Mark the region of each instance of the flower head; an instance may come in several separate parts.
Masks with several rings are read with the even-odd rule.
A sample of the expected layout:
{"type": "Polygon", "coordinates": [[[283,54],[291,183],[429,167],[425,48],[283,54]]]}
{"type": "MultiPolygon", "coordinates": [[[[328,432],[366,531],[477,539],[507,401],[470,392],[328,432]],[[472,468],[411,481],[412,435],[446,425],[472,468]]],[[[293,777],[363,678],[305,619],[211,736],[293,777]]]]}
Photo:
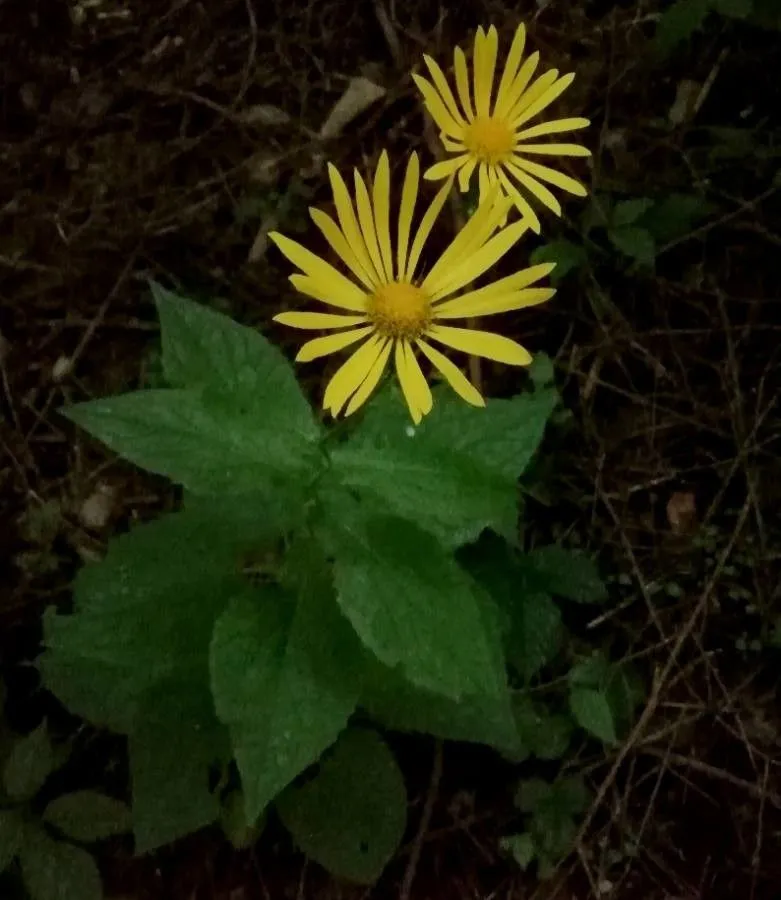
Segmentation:
{"type": "Polygon", "coordinates": [[[591,124],[584,118],[555,119],[528,126],[574,81],[574,74],[559,75],[558,69],[547,70],[534,79],[540,55],[537,51],[523,61],[526,33],[523,23],[516,30],[496,92],[494,86],[498,48],[498,33],[493,25],[487,32],[478,27],[474,43],[471,86],[465,54],[456,47],[454,59],[456,96],[438,64],[430,56],[423,56],[432,80],[413,75],[428,110],[441,132],[442,143],[452,157],[432,166],[423,177],[436,180],[458,173],[460,190],[466,191],[473,173],[477,168],[481,201],[497,183],[514,202],[523,217],[528,217],[532,228],[539,233],[539,220],[528,199],[530,195],[560,216],[562,206],[546,184],[579,196],[586,196],[586,188],[575,179],[537,161],[540,156],[590,156],[590,150],[578,144],[539,142],[539,138],[578,130],[591,124]]]}
{"type": "Polygon", "coordinates": [[[328,166],[338,222],[319,209],[310,209],[311,216],[330,246],[349,271],[349,277],[295,241],[275,232],[269,235],[284,255],[301,271],[289,277],[299,292],[338,309],[340,313],[284,312],[274,319],[291,327],[333,332],[307,341],[296,356],[297,361],[309,361],[355,345],[359,345],[328,382],[323,406],[334,415],[352,413],[365,402],[378,384],[392,353],[396,372],[413,420],[417,423],[432,409],[432,395],[416,355],[422,354],[466,402],[483,407],[483,398],[458,367],[432,343],[512,365],[527,365],[532,357],[523,347],[508,338],[490,332],[447,325],[446,321],[493,314],[541,303],[553,296],[553,289],[529,287],[552,271],[552,264],[536,265],[462,295],[457,293],[488,270],[516,243],[529,226],[522,220],[496,230],[512,203],[496,191],[490,195],[423,277],[418,275],[423,248],[452,186],[451,178],[439,191],[413,230],[420,175],[417,155],[413,153],[406,169],[397,221],[391,235],[390,170],[387,153],[382,153],[371,186],[355,170],[355,204],[335,166],[328,166]]]}

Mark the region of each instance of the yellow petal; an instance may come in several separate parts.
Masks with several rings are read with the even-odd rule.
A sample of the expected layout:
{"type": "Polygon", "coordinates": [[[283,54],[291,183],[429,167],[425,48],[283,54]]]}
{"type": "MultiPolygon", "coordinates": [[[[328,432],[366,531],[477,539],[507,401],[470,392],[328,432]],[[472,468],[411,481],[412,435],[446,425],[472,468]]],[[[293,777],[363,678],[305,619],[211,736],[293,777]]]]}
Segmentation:
{"type": "Polygon", "coordinates": [[[513,167],[517,167],[542,180],[554,185],[576,196],[587,196],[587,188],[582,184],[573,178],[555,170],[519,157],[513,157],[513,167]]]}
{"type": "Polygon", "coordinates": [[[395,366],[400,385],[411,415],[415,424],[419,424],[423,417],[431,410],[433,403],[431,392],[409,344],[406,340],[397,340],[395,350],[395,366]]]}
{"type": "Polygon", "coordinates": [[[462,193],[464,193],[468,190],[471,177],[477,165],[478,161],[476,157],[472,157],[459,169],[458,178],[459,188],[462,193]]]}
{"type": "Polygon", "coordinates": [[[405,277],[407,266],[407,254],[412,220],[418,192],[420,172],[418,155],[414,151],[410,156],[407,167],[403,186],[400,207],[398,225],[397,260],[397,278],[402,281],[405,277]]]}
{"type": "Polygon", "coordinates": [[[520,98],[525,90],[535,71],[539,62],[540,56],[539,52],[535,51],[523,64],[520,68],[512,83],[508,89],[501,103],[497,102],[495,110],[495,116],[499,118],[506,118],[508,112],[513,108],[520,98]]]}
{"type": "Polygon", "coordinates": [[[522,22],[516,30],[505,64],[504,70],[498,87],[494,111],[494,115],[497,115],[503,104],[507,93],[517,73],[525,47],[526,31],[525,26],[522,22]]]}
{"type": "Polygon", "coordinates": [[[324,394],[323,405],[335,418],[347,401],[361,386],[372,370],[383,349],[383,342],[389,343],[387,339],[374,335],[352,354],[340,367],[334,374],[327,386],[324,394]]]}
{"type": "Polygon", "coordinates": [[[448,177],[454,173],[471,159],[471,155],[467,153],[457,157],[441,161],[430,167],[424,174],[424,180],[436,181],[448,177]]]}
{"type": "Polygon", "coordinates": [[[549,135],[582,129],[590,125],[590,121],[585,118],[575,117],[573,118],[565,118],[547,121],[519,132],[516,135],[516,140],[521,141],[528,140],[549,135]]]}
{"type": "Polygon", "coordinates": [[[327,262],[296,242],[277,232],[272,232],[268,235],[284,255],[310,278],[324,294],[332,298],[325,301],[344,308],[363,311],[365,304],[365,296],[363,291],[327,262]]]}
{"type": "Polygon", "coordinates": [[[469,299],[469,294],[448,301],[434,311],[434,319],[453,319],[491,315],[533,306],[547,301],[555,294],[555,290],[550,288],[527,288],[527,289],[505,294],[494,294],[481,299],[469,299]]]}
{"type": "Polygon", "coordinates": [[[453,180],[450,176],[436,195],[422,218],[414,239],[407,264],[405,279],[411,281],[414,275],[423,247],[452,187],[453,180]]]}
{"type": "Polygon", "coordinates": [[[478,330],[436,325],[432,325],[427,332],[427,336],[456,349],[474,355],[479,356],[510,365],[529,365],[532,358],[526,349],[510,339],[498,334],[478,330]]]}
{"type": "Polygon", "coordinates": [[[555,268],[555,263],[543,263],[532,266],[510,275],[456,298],[434,305],[434,316],[438,315],[440,311],[451,308],[451,304],[456,304],[462,301],[482,301],[495,297],[519,291],[531,285],[550,274],[555,268]]]}
{"type": "Polygon", "coordinates": [[[520,169],[511,162],[504,163],[507,170],[533,195],[538,199],[555,214],[560,216],[562,211],[560,203],[550,190],[537,180],[520,169]]]}
{"type": "Polygon", "coordinates": [[[361,230],[370,258],[375,269],[379,273],[381,281],[386,282],[392,280],[392,275],[385,272],[383,263],[379,248],[375,227],[374,214],[366,185],[357,168],[354,172],[356,203],[361,230]]]}
{"type": "Polygon", "coordinates": [[[329,163],[328,170],[338,217],[342,230],[348,242],[353,249],[361,264],[376,286],[381,280],[371,261],[356,218],[352,201],[345,183],[335,166],[329,163]]]}
{"type": "Polygon", "coordinates": [[[373,201],[377,238],[384,269],[389,280],[393,280],[393,267],[390,231],[390,169],[387,151],[383,150],[380,156],[375,175],[373,189],[373,201]]]}
{"type": "Polygon", "coordinates": [[[335,221],[323,211],[315,208],[310,208],[310,216],[336,254],[340,257],[358,279],[371,291],[375,285],[370,275],[365,270],[352,247],[335,221]]]}
{"type": "Polygon", "coordinates": [[[480,162],[478,172],[479,198],[480,203],[484,202],[488,195],[490,190],[490,182],[488,174],[488,165],[484,162],[480,162]]]}
{"type": "Polygon", "coordinates": [[[529,106],[524,107],[522,112],[513,118],[511,125],[512,129],[516,129],[538,114],[548,106],[564,92],[572,83],[575,76],[573,72],[562,77],[549,88],[545,93],[529,106]]]}
{"type": "Polygon", "coordinates": [[[485,401],[479,392],[463,374],[454,363],[443,354],[419,338],[417,345],[421,351],[444,377],[454,391],[469,404],[479,407],[485,407],[485,401]]]}
{"type": "Polygon", "coordinates": [[[449,84],[442,70],[431,56],[424,54],[423,58],[436,88],[453,120],[462,127],[466,127],[466,123],[456,101],[449,84]]]}
{"type": "Polygon", "coordinates": [[[429,295],[432,301],[441,299],[458,290],[466,284],[478,278],[501,258],[520,238],[529,228],[529,223],[525,220],[520,220],[512,223],[500,231],[485,244],[482,248],[471,254],[460,263],[456,263],[452,269],[438,282],[438,290],[429,295]]]}
{"type": "Polygon", "coordinates": [[[301,311],[302,312],[293,311],[277,314],[273,320],[289,327],[303,329],[322,330],[350,327],[367,322],[366,316],[349,316],[301,311]]]}
{"type": "Polygon", "coordinates": [[[425,106],[439,128],[445,133],[455,138],[462,136],[464,128],[452,116],[448,111],[443,101],[432,84],[422,76],[413,73],[412,78],[423,96],[425,106]]]}
{"type": "Polygon", "coordinates": [[[454,69],[456,78],[457,92],[468,121],[474,120],[475,116],[474,110],[471,99],[467,64],[465,54],[461,48],[456,47],[454,54],[454,69]]]}
{"type": "Polygon", "coordinates": [[[374,330],[372,325],[352,331],[342,332],[313,339],[302,345],[296,357],[296,362],[308,362],[323,356],[336,352],[369,335],[374,330]]]}
{"type": "Polygon", "coordinates": [[[453,139],[447,136],[444,132],[440,132],[439,136],[444,148],[450,152],[454,153],[461,154],[467,151],[466,145],[462,139],[453,139]]]}
{"type": "Polygon", "coordinates": [[[491,91],[493,85],[498,47],[498,32],[492,25],[482,39],[479,64],[475,57],[475,104],[477,116],[485,117],[489,116],[491,91]]]}
{"type": "Polygon", "coordinates": [[[516,146],[515,152],[527,154],[550,155],[556,155],[572,157],[588,157],[592,155],[591,151],[585,146],[572,143],[544,143],[540,144],[528,143],[523,143],[516,146]]]}
{"type": "Polygon", "coordinates": [[[376,387],[386,367],[393,343],[390,339],[385,339],[385,343],[366,377],[358,389],[351,398],[345,410],[345,416],[349,416],[364,404],[376,387]]]}
{"type": "MultiPolygon", "coordinates": [[[[360,298],[355,298],[351,292],[343,294],[336,290],[327,286],[323,286],[321,282],[305,275],[295,274],[288,278],[298,292],[330,305],[358,312],[365,312],[367,295],[359,290],[360,298]]],[[[351,284],[351,288],[356,287],[351,284]]]]}
{"type": "Polygon", "coordinates": [[[502,169],[499,169],[499,177],[504,189],[512,199],[521,215],[529,224],[529,226],[533,232],[540,235],[541,229],[541,224],[538,216],[528,201],[513,183],[502,169]]]}
{"type": "Polygon", "coordinates": [[[512,109],[506,116],[512,122],[522,113],[528,108],[537,102],[555,84],[559,74],[558,69],[551,69],[541,75],[525,90],[512,109]]]}

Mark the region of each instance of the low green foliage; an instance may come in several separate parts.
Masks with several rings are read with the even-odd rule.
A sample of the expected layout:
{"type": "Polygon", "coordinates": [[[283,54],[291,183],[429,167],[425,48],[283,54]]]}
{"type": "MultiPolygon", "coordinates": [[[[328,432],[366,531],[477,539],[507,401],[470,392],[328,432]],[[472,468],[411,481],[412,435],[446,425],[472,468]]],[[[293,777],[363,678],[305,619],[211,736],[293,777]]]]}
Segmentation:
{"type": "Polygon", "coordinates": [[[775,0],[675,0],[664,12],[659,19],[654,40],[654,49],[660,57],[665,58],[680,45],[687,41],[703,26],[710,15],[714,14],[725,18],[748,22],[766,28],[781,28],[781,13],[775,0]]]}
{"type": "MultiPolygon", "coordinates": [[[[606,592],[590,559],[554,545],[524,552],[518,545],[519,480],[533,459],[558,401],[549,360],[535,366],[529,390],[476,411],[436,388],[434,412],[415,428],[395,390],[382,389],[359,421],[329,434],[318,422],[282,355],[261,336],[215,311],[154,287],[161,322],[164,386],[69,407],[65,415],[122,455],[185,486],[182,508],[113,539],[103,560],[84,568],[76,579],[72,614],[47,613],[41,670],[46,684],[69,708],[97,724],[128,735],[136,849],[145,852],[219,819],[237,846],[253,840],[268,809],[275,807],[301,849],[333,871],[360,883],[374,880],[397,848],[406,824],[405,786],[389,748],[366,724],[488,744],[512,759],[558,759],[568,748],[576,723],[607,742],[619,729],[618,712],[612,731],[567,708],[565,693],[543,698],[527,694],[548,673],[568,671],[567,606],[605,602],[606,592]]],[[[96,823],[111,812],[103,801],[80,795],[50,811],[49,823],[78,838],[72,817],[91,802],[96,823]]],[[[535,836],[537,858],[560,851],[535,836]]]]}

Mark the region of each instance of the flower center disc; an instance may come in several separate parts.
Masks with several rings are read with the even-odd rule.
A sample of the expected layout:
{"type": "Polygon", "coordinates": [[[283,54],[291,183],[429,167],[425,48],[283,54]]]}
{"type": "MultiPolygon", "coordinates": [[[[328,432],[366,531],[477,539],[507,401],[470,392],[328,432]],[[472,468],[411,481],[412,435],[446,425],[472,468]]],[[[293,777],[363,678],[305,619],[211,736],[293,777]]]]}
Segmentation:
{"type": "Polygon", "coordinates": [[[484,118],[478,117],[469,126],[464,137],[464,143],[469,150],[482,161],[493,164],[501,161],[510,155],[514,144],[514,135],[510,128],[503,122],[490,117],[484,118]]]}
{"type": "Polygon", "coordinates": [[[378,331],[390,337],[402,337],[415,338],[424,330],[430,319],[430,307],[428,299],[421,289],[409,283],[395,282],[380,286],[370,298],[368,306],[368,312],[378,331]]]}

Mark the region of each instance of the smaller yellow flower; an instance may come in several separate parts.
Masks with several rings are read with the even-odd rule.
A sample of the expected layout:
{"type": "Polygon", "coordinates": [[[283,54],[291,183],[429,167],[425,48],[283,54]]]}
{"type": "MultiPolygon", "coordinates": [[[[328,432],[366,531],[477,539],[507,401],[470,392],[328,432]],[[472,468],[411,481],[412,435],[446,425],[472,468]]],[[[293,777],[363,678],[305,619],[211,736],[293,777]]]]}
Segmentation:
{"type": "Polygon", "coordinates": [[[474,406],[484,406],[483,398],[458,367],[430,342],[511,365],[527,365],[532,361],[529,352],[509,338],[489,332],[446,325],[447,321],[493,314],[542,303],[556,293],[553,289],[529,287],[552,271],[551,263],[533,266],[457,297],[458,292],[485,273],[515,244],[529,226],[524,220],[498,229],[512,203],[497,190],[491,194],[422,278],[416,275],[425,244],[452,187],[452,178],[437,193],[412,234],[420,177],[418,155],[411,154],[403,183],[395,239],[391,235],[390,206],[390,167],[387,153],[382,153],[370,186],[355,170],[355,205],[336,167],[328,165],[338,221],[314,207],[309,213],[330,246],[351,273],[349,278],[300,244],[274,231],[269,237],[300,272],[289,277],[299,292],[343,311],[339,314],[300,311],[277,314],[274,320],[295,328],[334,331],[304,343],[295,359],[308,362],[354,345],[360,345],[332,377],[325,390],[324,407],[334,416],[353,413],[366,401],[378,384],[392,353],[396,372],[413,420],[417,423],[432,409],[432,394],[416,355],[416,350],[434,366],[459,396],[474,406]]]}
{"type": "Polygon", "coordinates": [[[414,74],[413,78],[423,97],[425,105],[441,132],[441,139],[446,150],[454,156],[431,167],[423,176],[435,181],[458,173],[460,189],[466,191],[474,171],[478,170],[480,200],[497,184],[512,198],[522,217],[528,217],[533,230],[539,234],[540,222],[526,195],[531,195],[556,214],[561,215],[561,204],[545,184],[550,184],[574,195],[586,196],[585,186],[569,176],[529,158],[537,156],[557,156],[583,157],[592,155],[586,147],[573,143],[539,143],[538,138],[579,130],[591,124],[586,118],[553,119],[526,128],[528,122],[538,116],[569,87],[575,76],[571,73],[560,77],[557,69],[548,70],[532,80],[539,62],[539,53],[535,52],[522,62],[526,36],[525,26],[521,24],[515,33],[496,92],[494,86],[498,48],[498,32],[492,25],[487,32],[478,27],[474,43],[472,90],[465,54],[459,47],[455,49],[454,64],[457,101],[441,68],[431,57],[423,55],[432,80],[414,74]]]}

